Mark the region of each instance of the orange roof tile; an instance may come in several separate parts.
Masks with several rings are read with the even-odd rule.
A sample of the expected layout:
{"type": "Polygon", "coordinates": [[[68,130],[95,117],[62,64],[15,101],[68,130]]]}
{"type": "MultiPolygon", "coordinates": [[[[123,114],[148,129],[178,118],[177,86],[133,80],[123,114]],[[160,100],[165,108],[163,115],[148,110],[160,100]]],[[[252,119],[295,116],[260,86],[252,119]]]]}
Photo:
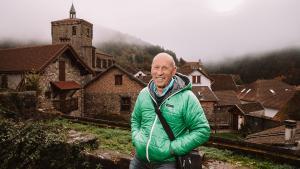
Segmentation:
{"type": "Polygon", "coordinates": [[[73,90],[80,89],[81,87],[81,85],[73,81],[58,81],[56,82],[51,82],[52,85],[61,90],[73,90]]]}

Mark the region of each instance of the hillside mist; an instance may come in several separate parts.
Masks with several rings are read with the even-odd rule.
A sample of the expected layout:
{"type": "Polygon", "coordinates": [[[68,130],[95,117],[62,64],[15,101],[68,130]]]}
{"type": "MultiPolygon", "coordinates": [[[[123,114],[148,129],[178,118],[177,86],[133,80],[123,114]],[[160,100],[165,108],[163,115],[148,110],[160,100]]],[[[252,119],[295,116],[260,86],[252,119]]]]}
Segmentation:
{"type": "Polygon", "coordinates": [[[250,55],[237,59],[233,59],[228,62],[223,62],[216,64],[210,64],[206,67],[210,73],[239,74],[244,83],[249,83],[254,81],[258,79],[267,79],[278,78],[292,85],[300,85],[300,49],[286,49],[284,50],[276,51],[262,54],[254,55],[250,55]]]}
{"type": "Polygon", "coordinates": [[[146,70],[150,70],[150,66],[152,62],[153,57],[157,54],[161,52],[165,52],[171,55],[174,59],[177,65],[178,61],[178,60],[175,53],[173,51],[165,49],[163,47],[151,45],[147,45],[131,44],[123,42],[106,42],[96,46],[99,50],[114,56],[117,62],[123,65],[132,65],[146,70]]]}

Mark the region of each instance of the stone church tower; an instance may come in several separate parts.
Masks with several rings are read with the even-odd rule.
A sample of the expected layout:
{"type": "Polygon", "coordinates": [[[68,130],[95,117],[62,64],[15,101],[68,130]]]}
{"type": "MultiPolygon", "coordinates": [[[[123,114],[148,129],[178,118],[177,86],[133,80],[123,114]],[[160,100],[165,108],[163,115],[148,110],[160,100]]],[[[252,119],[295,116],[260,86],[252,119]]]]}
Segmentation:
{"type": "Polygon", "coordinates": [[[74,7],[73,3],[69,12],[69,18],[67,19],[52,21],[51,24],[52,44],[61,44],[63,43],[72,45],[73,47],[81,58],[87,65],[93,69],[95,68],[95,47],[92,46],[93,32],[93,26],[94,25],[89,22],[82,19],[77,19],[76,16],[76,12],[74,7]]]}

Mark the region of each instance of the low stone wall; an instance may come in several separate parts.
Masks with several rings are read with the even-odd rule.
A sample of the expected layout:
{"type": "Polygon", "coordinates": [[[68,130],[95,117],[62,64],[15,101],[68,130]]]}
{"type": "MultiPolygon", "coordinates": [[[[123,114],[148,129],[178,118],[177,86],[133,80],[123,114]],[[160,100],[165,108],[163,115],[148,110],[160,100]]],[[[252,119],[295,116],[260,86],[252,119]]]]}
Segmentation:
{"type": "Polygon", "coordinates": [[[265,158],[269,158],[275,161],[280,162],[291,164],[297,166],[299,166],[300,162],[300,151],[288,149],[267,145],[261,144],[257,144],[243,141],[231,140],[218,137],[211,136],[209,142],[206,143],[207,146],[210,146],[223,149],[228,149],[246,154],[250,154],[261,157],[265,158]]]}
{"type": "Polygon", "coordinates": [[[31,118],[29,117],[33,116],[37,109],[37,101],[36,92],[34,91],[26,91],[24,92],[0,92],[0,110],[2,110],[4,112],[11,114],[19,115],[21,116],[31,118]]]}

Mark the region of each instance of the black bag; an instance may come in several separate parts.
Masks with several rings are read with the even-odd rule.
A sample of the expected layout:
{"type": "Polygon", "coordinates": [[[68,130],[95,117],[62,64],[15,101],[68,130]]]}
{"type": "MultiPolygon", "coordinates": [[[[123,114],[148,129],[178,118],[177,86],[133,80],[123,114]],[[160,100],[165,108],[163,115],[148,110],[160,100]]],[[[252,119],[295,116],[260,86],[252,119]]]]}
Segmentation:
{"type": "MultiPolygon", "coordinates": [[[[197,150],[192,150],[192,151],[187,154],[188,155],[180,156],[176,156],[176,161],[177,169],[202,169],[202,160],[201,156],[197,150]]],[[[170,127],[166,121],[156,103],[152,100],[155,110],[156,114],[157,114],[160,121],[169,138],[171,141],[175,140],[175,137],[170,127]]]]}
{"type": "Polygon", "coordinates": [[[197,150],[192,150],[191,152],[184,156],[180,156],[176,158],[177,162],[177,169],[202,169],[202,160],[201,156],[197,150]]]}

